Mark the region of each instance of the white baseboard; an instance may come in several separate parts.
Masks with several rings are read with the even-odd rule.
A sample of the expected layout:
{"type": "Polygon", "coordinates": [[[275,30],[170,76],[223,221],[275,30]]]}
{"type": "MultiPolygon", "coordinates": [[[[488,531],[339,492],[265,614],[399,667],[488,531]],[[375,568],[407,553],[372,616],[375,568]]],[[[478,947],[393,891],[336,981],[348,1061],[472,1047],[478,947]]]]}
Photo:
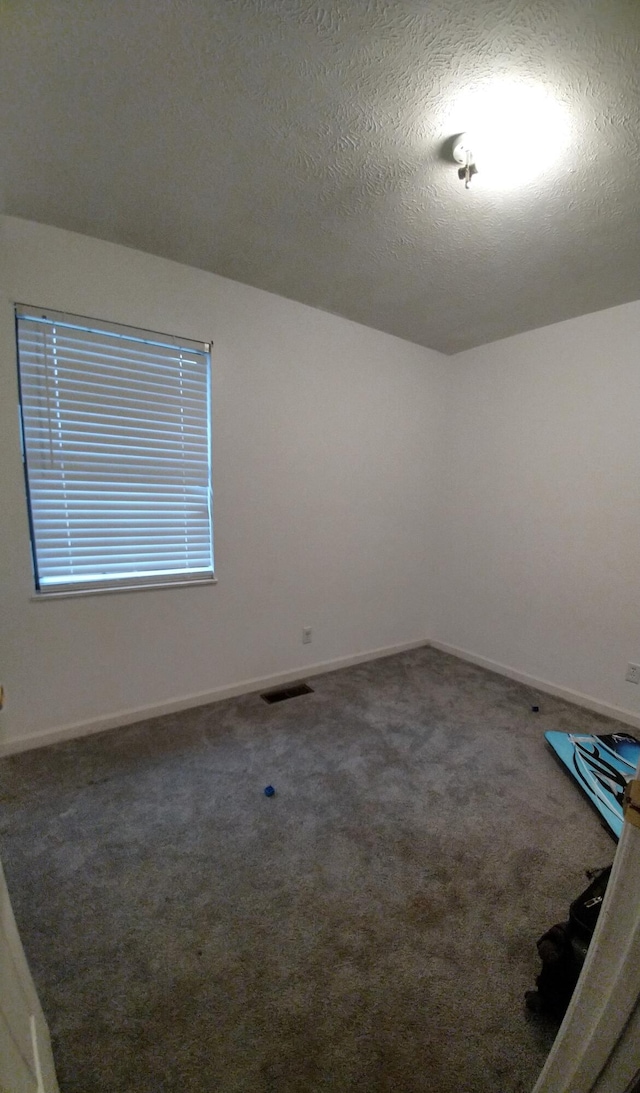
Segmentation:
{"type": "Polygon", "coordinates": [[[374,649],[361,653],[301,667],[268,676],[254,678],[208,691],[189,695],[156,704],[122,710],[117,713],[53,728],[26,736],[0,742],[0,757],[120,727],[141,721],[238,696],[279,686],[287,683],[403,652],[430,644],[425,638],[388,647],[374,649]]]}
{"type": "Polygon", "coordinates": [[[581,707],[617,720],[636,728],[640,728],[640,715],[630,710],[602,702],[588,695],[555,684],[520,671],[511,667],[452,645],[434,640],[429,640],[427,644],[439,650],[517,681],[581,707]]]}
{"type": "Polygon", "coordinates": [[[76,722],[29,735],[0,742],[0,757],[120,727],[164,715],[283,685],[291,681],[314,676],[392,655],[427,645],[592,711],[618,720],[635,728],[640,728],[640,715],[624,708],[601,702],[588,695],[563,687],[458,647],[431,639],[426,638],[343,657],[267,676],[254,678],[208,691],[184,696],[161,703],[128,709],[82,722],[76,722]]]}

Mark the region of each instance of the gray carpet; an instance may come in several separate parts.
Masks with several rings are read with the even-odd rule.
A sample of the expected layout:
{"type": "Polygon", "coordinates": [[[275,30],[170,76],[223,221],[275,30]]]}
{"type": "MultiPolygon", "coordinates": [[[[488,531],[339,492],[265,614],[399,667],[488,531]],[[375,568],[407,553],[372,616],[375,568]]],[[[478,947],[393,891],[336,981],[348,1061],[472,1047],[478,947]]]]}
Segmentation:
{"type": "Polygon", "coordinates": [[[311,679],[315,694],[268,707],[255,694],[11,758],[0,764],[3,811],[0,846],[18,923],[50,1026],[63,1093],[261,1093],[317,1090],[410,1093],[511,1093],[530,1090],[554,1038],[554,1027],[526,1014],[522,1001],[539,968],[534,940],[567,912],[568,903],[584,886],[583,869],[611,861],[616,845],[542,741],[545,729],[612,731],[614,723],[428,648],[311,679]],[[277,789],[270,800],[262,792],[269,782],[277,789]]]}

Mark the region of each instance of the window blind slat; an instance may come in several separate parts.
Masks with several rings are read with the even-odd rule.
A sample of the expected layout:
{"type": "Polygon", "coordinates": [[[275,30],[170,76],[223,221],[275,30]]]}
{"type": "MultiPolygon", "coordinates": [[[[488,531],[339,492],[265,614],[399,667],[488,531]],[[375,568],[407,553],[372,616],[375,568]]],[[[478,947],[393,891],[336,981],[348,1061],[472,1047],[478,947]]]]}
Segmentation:
{"type": "Polygon", "coordinates": [[[68,575],[65,580],[65,589],[58,588],[56,577],[47,577],[40,582],[48,594],[69,591],[89,591],[109,589],[154,587],[158,585],[182,584],[191,582],[199,583],[210,578],[209,569],[194,567],[188,569],[166,570],[156,570],[151,573],[125,571],[114,574],[89,574],[68,575]]]}
{"type": "Polygon", "coordinates": [[[122,453],[126,451],[145,451],[155,455],[165,453],[181,454],[200,453],[207,448],[207,434],[200,430],[190,432],[160,428],[156,436],[152,430],[138,431],[133,438],[125,426],[120,432],[94,432],[89,428],[67,427],[55,423],[47,428],[31,428],[26,431],[33,443],[52,447],[51,455],[60,458],[57,449],[62,449],[62,459],[66,453],[98,451],[114,448],[122,453]]]}
{"type": "MultiPolygon", "coordinates": [[[[172,549],[146,549],[128,550],[126,563],[121,561],[122,555],[118,553],[117,549],[110,550],[101,548],[97,556],[88,551],[76,553],[75,550],[72,571],[76,572],[80,567],[97,572],[107,572],[115,566],[123,565],[128,569],[133,567],[150,566],[156,561],[163,568],[172,567],[179,562],[185,563],[185,559],[189,559],[193,564],[204,565],[207,559],[206,550],[181,548],[176,544],[172,549]]],[[[57,556],[50,559],[52,566],[59,566],[59,559],[57,556]]]]}
{"type": "MultiPolygon", "coordinates": [[[[114,468],[121,464],[143,468],[149,466],[157,467],[166,466],[168,472],[177,467],[175,452],[150,451],[144,456],[142,447],[130,448],[128,452],[113,446],[103,449],[93,444],[90,451],[87,446],[78,445],[75,449],[70,443],[64,456],[74,467],[85,466],[89,472],[92,465],[103,465],[106,454],[114,468]]],[[[41,450],[41,456],[47,455],[48,457],[44,465],[44,471],[55,461],[60,467],[64,462],[55,451],[49,451],[48,445],[46,450],[41,450]]],[[[180,466],[200,467],[200,461],[193,452],[190,460],[181,455],[180,466]]],[[[33,447],[33,465],[36,466],[37,449],[33,447]]]]}
{"type": "Polygon", "coordinates": [[[139,557],[134,554],[128,556],[125,562],[109,557],[92,559],[89,561],[76,558],[70,564],[64,555],[53,561],[44,563],[45,567],[43,577],[49,584],[54,576],[65,578],[81,574],[84,579],[104,579],[110,575],[139,572],[150,573],[196,569],[210,571],[208,556],[206,551],[189,553],[185,551],[158,556],[139,557]]]}
{"type": "MultiPolygon", "coordinates": [[[[171,498],[159,497],[154,501],[134,496],[116,497],[112,495],[105,498],[103,504],[92,498],[85,499],[68,495],[67,511],[73,510],[80,521],[85,511],[92,513],[94,518],[101,518],[107,521],[112,520],[114,515],[121,512],[123,517],[129,515],[133,520],[138,512],[142,516],[155,513],[171,518],[171,514],[179,511],[202,510],[208,506],[208,500],[205,496],[206,490],[199,490],[186,500],[175,491],[171,498]]],[[[43,515],[55,519],[55,515],[59,508],[56,497],[37,496],[42,508],[43,515]]]]}
{"type": "Polygon", "coordinates": [[[57,367],[72,375],[76,373],[99,376],[103,374],[106,367],[117,374],[134,371],[142,377],[154,378],[172,385],[182,382],[196,383],[201,375],[206,374],[206,370],[200,361],[192,361],[184,357],[167,357],[162,360],[136,354],[125,354],[118,352],[109,352],[97,346],[79,347],[65,344],[56,339],[48,343],[23,343],[23,356],[25,371],[37,374],[43,366],[43,352],[49,354],[48,367],[57,367]]]}
{"type": "Polygon", "coordinates": [[[160,368],[171,362],[179,361],[193,369],[203,368],[204,363],[203,359],[186,351],[157,347],[149,347],[122,339],[111,341],[110,336],[90,338],[84,337],[71,331],[68,335],[63,328],[57,329],[50,327],[48,332],[42,333],[34,329],[30,338],[25,330],[24,343],[26,350],[37,351],[44,344],[57,347],[58,351],[77,357],[111,357],[118,361],[126,362],[139,361],[151,369],[160,368]]]}
{"type": "MultiPolygon", "coordinates": [[[[58,400],[57,408],[63,413],[68,428],[86,428],[117,431],[126,427],[129,431],[139,429],[144,433],[153,432],[152,428],[148,421],[148,414],[142,414],[142,408],[121,407],[119,413],[109,412],[95,403],[80,407],[75,402],[69,409],[63,400],[58,400]]],[[[205,433],[207,429],[206,416],[180,410],[171,413],[168,408],[158,409],[158,428],[191,432],[205,433]]],[[[35,421],[29,428],[44,431],[51,427],[44,417],[35,421]]]]}
{"type": "Polygon", "coordinates": [[[179,370],[178,368],[147,371],[136,360],[126,363],[108,359],[98,362],[93,367],[89,361],[68,361],[58,353],[49,352],[49,365],[44,369],[39,362],[30,368],[26,361],[25,372],[25,379],[45,385],[66,384],[71,385],[85,383],[89,386],[103,383],[107,369],[112,378],[118,380],[127,386],[145,388],[149,385],[165,388],[169,391],[183,390],[196,398],[201,377],[206,374],[202,372],[194,373],[179,370]]]}
{"type": "Polygon", "coordinates": [[[204,350],[198,352],[185,347],[145,343],[132,338],[115,337],[108,332],[90,332],[47,321],[36,321],[23,318],[19,320],[25,347],[30,348],[44,344],[58,344],[74,352],[93,351],[108,353],[124,358],[136,357],[151,362],[161,362],[172,359],[183,359],[194,365],[200,363],[206,365],[207,355],[204,350]]]}
{"type": "MultiPolygon", "coordinates": [[[[86,390],[88,399],[98,402],[102,396],[107,405],[117,405],[135,397],[146,406],[150,396],[171,400],[175,399],[176,390],[180,390],[181,398],[186,406],[190,404],[199,405],[198,384],[186,382],[181,385],[176,383],[162,382],[160,378],[146,379],[141,375],[136,376],[127,381],[126,389],[121,386],[116,399],[113,389],[113,385],[100,378],[100,374],[85,373],[84,375],[67,374],[65,378],[65,387],[70,399],[78,402],[78,394],[86,390]]],[[[47,391],[47,385],[41,375],[34,372],[25,374],[24,387],[27,397],[32,391],[40,399],[47,391]]]]}
{"type": "Polygon", "coordinates": [[[21,406],[37,586],[50,591],[129,584],[172,581],[213,576],[210,463],[209,349],[170,343],[166,337],[52,313],[17,306],[21,406]]]}

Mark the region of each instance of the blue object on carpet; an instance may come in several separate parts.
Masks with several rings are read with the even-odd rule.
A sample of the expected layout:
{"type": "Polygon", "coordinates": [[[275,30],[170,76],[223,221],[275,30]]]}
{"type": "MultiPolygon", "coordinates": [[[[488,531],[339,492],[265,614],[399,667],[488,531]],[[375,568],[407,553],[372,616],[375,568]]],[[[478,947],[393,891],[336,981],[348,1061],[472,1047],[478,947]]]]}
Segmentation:
{"type": "Polygon", "coordinates": [[[601,735],[547,732],[544,737],[598,810],[616,839],[621,836],[623,823],[623,796],[626,783],[634,777],[640,756],[640,742],[630,734],[620,733],[601,735]]]}

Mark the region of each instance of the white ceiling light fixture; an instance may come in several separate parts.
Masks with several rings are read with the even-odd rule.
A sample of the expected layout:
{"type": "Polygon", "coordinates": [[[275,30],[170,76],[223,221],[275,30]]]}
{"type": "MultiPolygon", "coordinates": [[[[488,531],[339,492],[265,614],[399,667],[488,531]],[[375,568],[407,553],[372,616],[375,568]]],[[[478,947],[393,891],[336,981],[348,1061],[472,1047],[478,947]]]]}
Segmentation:
{"type": "Polygon", "coordinates": [[[453,157],[459,165],[459,175],[467,189],[474,174],[479,173],[482,188],[505,191],[525,185],[549,171],[571,146],[571,121],[565,106],[549,88],[519,79],[503,77],[476,83],[467,87],[457,98],[452,113],[456,119],[462,120],[466,131],[453,140],[453,157]]]}
{"type": "Polygon", "coordinates": [[[465,188],[469,189],[471,178],[479,172],[475,160],[475,156],[472,150],[470,139],[466,133],[462,133],[454,139],[452,151],[454,161],[460,165],[458,171],[458,176],[460,180],[465,182],[465,188]]]}

